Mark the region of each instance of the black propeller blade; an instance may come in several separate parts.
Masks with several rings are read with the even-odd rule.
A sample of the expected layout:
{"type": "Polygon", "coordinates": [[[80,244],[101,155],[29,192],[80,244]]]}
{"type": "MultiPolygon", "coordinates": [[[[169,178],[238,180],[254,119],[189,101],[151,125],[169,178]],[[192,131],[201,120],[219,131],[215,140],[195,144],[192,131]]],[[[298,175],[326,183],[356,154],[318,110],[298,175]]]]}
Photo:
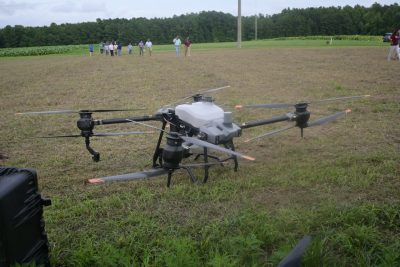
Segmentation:
{"type": "Polygon", "coordinates": [[[79,135],[77,134],[75,135],[63,135],[49,136],[37,137],[40,138],[44,139],[57,138],[74,138],[81,137],[83,136],[79,134],[79,135]]]}
{"type": "Polygon", "coordinates": [[[168,169],[159,168],[157,169],[146,170],[139,172],[131,173],[119,175],[96,178],[89,179],[88,178],[87,183],[92,184],[96,184],[114,181],[124,181],[141,179],[145,179],[162,175],[168,174],[168,169]]]}
{"type": "MultiPolygon", "coordinates": [[[[227,85],[229,86],[225,86],[211,89],[199,90],[197,94],[203,94],[215,92],[226,88],[228,88],[231,86],[227,85]]],[[[183,98],[171,103],[164,106],[164,107],[168,107],[178,103],[180,103],[195,96],[196,96],[196,94],[192,94],[194,95],[187,96],[183,98]]]]}
{"type": "Polygon", "coordinates": [[[44,115],[57,114],[76,113],[85,113],[104,112],[110,112],[125,111],[129,111],[144,110],[144,108],[138,108],[136,109],[103,109],[83,110],[61,110],[47,111],[27,112],[20,113],[16,113],[16,115],[44,115]]]}
{"type": "Polygon", "coordinates": [[[266,133],[252,138],[246,140],[243,142],[247,142],[246,143],[254,140],[257,139],[268,136],[274,135],[281,132],[291,129],[297,126],[291,126],[286,128],[276,130],[271,132],[266,133]]]}
{"type": "MultiPolygon", "coordinates": [[[[133,132],[125,132],[107,133],[96,133],[89,136],[92,137],[101,137],[118,136],[135,135],[140,134],[144,134],[155,133],[150,131],[147,132],[135,131],[133,132]]],[[[67,138],[82,137],[82,135],[78,134],[74,135],[63,135],[51,136],[39,137],[42,138],[67,138]]]]}
{"type": "Polygon", "coordinates": [[[239,153],[235,151],[218,146],[196,138],[184,136],[180,136],[180,138],[184,140],[186,142],[194,144],[199,146],[213,149],[219,151],[224,152],[231,155],[237,156],[241,158],[253,161],[255,160],[255,158],[239,153]]]}
{"type": "Polygon", "coordinates": [[[307,123],[307,127],[311,127],[320,125],[334,120],[338,118],[339,117],[351,112],[351,109],[346,109],[348,110],[338,112],[328,116],[323,117],[312,122],[307,123]]]}
{"type": "Polygon", "coordinates": [[[309,235],[305,236],[301,239],[293,250],[279,263],[278,267],[300,267],[302,257],[310,243],[312,238],[309,235]]]}
{"type": "MultiPolygon", "coordinates": [[[[227,85],[229,86],[224,86],[216,88],[210,89],[200,90],[198,93],[202,94],[215,92],[223,89],[229,88],[231,86],[227,85]]],[[[191,98],[193,96],[192,94],[191,98]]]]}
{"type": "Polygon", "coordinates": [[[263,104],[245,105],[237,105],[236,104],[235,109],[250,108],[286,108],[294,106],[294,104],[282,103],[274,103],[272,104],[263,104]]]}
{"type": "Polygon", "coordinates": [[[221,162],[217,161],[217,162],[198,163],[192,164],[188,164],[178,165],[182,168],[202,168],[206,166],[220,165],[224,165],[228,163],[226,162],[221,162]]]}
{"type": "MultiPolygon", "coordinates": [[[[163,175],[168,174],[169,170],[167,169],[162,168],[158,168],[156,169],[146,170],[139,172],[125,174],[112,176],[108,176],[104,177],[88,179],[86,183],[92,184],[96,184],[108,182],[119,181],[137,180],[141,179],[145,179],[159,176],[163,175]]],[[[180,165],[180,167],[185,168],[196,168],[200,167],[201,168],[205,166],[220,165],[227,164],[223,162],[214,162],[212,163],[206,163],[192,164],[180,165]]]]}
{"type": "MultiPolygon", "coordinates": [[[[264,104],[244,105],[236,105],[235,107],[236,109],[247,108],[286,108],[295,106],[297,104],[289,103],[274,103],[272,104],[264,104]]],[[[334,101],[343,100],[356,99],[370,97],[370,95],[362,95],[358,96],[350,96],[338,97],[320,100],[318,100],[310,102],[302,102],[300,103],[307,104],[314,104],[327,102],[334,101]]]]}
{"type": "Polygon", "coordinates": [[[316,100],[308,103],[308,104],[312,104],[324,102],[327,102],[341,100],[356,99],[370,97],[370,95],[361,95],[359,96],[349,96],[339,97],[324,99],[320,100],[316,100]]]}
{"type": "MultiPolygon", "coordinates": [[[[298,126],[296,125],[281,129],[280,129],[257,136],[256,137],[245,140],[246,143],[260,138],[270,136],[291,129],[295,127],[300,127],[302,131],[305,128],[317,126],[330,122],[346,114],[351,112],[351,109],[346,109],[348,110],[338,112],[324,117],[318,119],[312,122],[308,122],[303,126],[298,126]]],[[[303,136],[303,132],[302,133],[302,138],[303,136]]]]}
{"type": "MultiPolygon", "coordinates": [[[[205,141],[203,141],[197,138],[185,136],[177,134],[180,138],[186,142],[197,145],[203,147],[209,148],[223,152],[249,160],[253,161],[255,158],[245,155],[242,154],[232,150],[221,147],[217,145],[212,144],[205,141]]],[[[171,135],[171,133],[169,133],[164,130],[157,127],[140,122],[135,121],[128,119],[126,120],[137,124],[138,124],[142,125],[162,131],[169,135],[171,135]]]]}
{"type": "Polygon", "coordinates": [[[150,134],[155,132],[149,131],[145,132],[141,131],[133,131],[131,132],[124,132],[106,133],[97,133],[93,134],[93,136],[100,137],[117,136],[135,135],[140,134],[150,134]]]}

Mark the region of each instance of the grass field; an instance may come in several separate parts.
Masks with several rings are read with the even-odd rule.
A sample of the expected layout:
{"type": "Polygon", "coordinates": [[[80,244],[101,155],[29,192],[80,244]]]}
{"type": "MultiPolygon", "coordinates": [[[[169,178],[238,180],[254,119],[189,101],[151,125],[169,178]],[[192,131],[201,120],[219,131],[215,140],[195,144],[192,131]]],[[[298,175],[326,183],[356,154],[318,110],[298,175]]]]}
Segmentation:
{"type": "MultiPolygon", "coordinates": [[[[221,49],[194,47],[192,57],[176,59],[173,50],[155,51],[152,57],[126,56],[112,58],[103,56],[54,56],[7,58],[0,59],[1,120],[0,125],[0,165],[35,168],[39,174],[39,182],[42,194],[52,199],[53,205],[45,209],[45,221],[51,248],[51,261],[54,266],[275,266],[306,233],[314,238],[304,258],[304,266],[400,266],[400,189],[399,62],[386,62],[387,47],[308,45],[291,45],[283,41],[277,46],[259,43],[247,44],[243,49],[221,49]],[[229,111],[236,104],[311,101],[330,97],[371,94],[370,98],[358,101],[332,102],[326,105],[310,105],[311,120],[351,107],[352,113],[330,124],[305,130],[305,138],[301,139],[298,129],[247,144],[243,140],[271,130],[286,127],[287,122],[245,130],[242,137],[236,139],[236,149],[257,158],[253,163],[241,161],[238,173],[233,172],[232,166],[211,168],[209,183],[202,185],[192,185],[184,172],[175,173],[172,188],[166,188],[166,176],[146,181],[115,183],[98,186],[85,186],[84,181],[89,178],[131,172],[149,168],[157,135],[103,138],[93,139],[92,146],[102,154],[102,162],[94,163],[86,150],[82,139],[35,139],[40,136],[79,133],[76,127],[77,115],[15,116],[16,112],[63,109],[104,108],[147,108],[142,112],[107,114],[95,114],[97,119],[154,113],[162,106],[202,89],[224,86],[232,87],[215,94],[216,102],[229,111]]],[[[253,110],[234,112],[235,121],[241,122],[293,112],[289,110],[253,110]]],[[[146,130],[138,125],[97,126],[97,132],[146,130]]]]}
{"type": "MultiPolygon", "coordinates": [[[[342,36],[334,36],[331,43],[331,37],[327,36],[288,37],[277,38],[273,39],[267,39],[255,41],[242,41],[242,48],[255,48],[278,47],[343,47],[356,46],[379,47],[387,47],[389,44],[382,42],[382,36],[370,36],[348,35],[342,36]]],[[[61,54],[72,55],[83,55],[88,54],[88,45],[65,45],[63,46],[46,46],[38,47],[16,48],[0,48],[0,57],[32,56],[45,55],[55,55],[57,56],[61,54]]],[[[235,42],[218,42],[214,43],[196,43],[192,45],[198,50],[205,50],[223,48],[235,48],[238,44],[235,42]]],[[[171,45],[165,45],[154,44],[154,52],[165,52],[171,50],[171,45]]],[[[123,54],[127,54],[127,44],[123,44],[123,54]]],[[[134,47],[134,53],[138,54],[138,48],[136,43],[133,43],[134,47]]],[[[99,45],[95,43],[95,53],[99,53],[99,45]]]]}

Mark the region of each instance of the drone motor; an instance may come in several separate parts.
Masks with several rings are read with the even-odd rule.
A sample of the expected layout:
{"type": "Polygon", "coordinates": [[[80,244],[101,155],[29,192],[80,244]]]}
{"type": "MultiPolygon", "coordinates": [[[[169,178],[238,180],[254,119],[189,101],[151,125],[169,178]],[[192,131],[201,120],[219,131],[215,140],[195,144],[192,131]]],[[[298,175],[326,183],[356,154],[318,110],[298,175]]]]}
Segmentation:
{"type": "Polygon", "coordinates": [[[183,157],[183,152],[184,148],[182,147],[182,143],[183,141],[176,132],[171,132],[166,136],[167,142],[167,143],[163,149],[162,156],[162,165],[164,168],[171,169],[178,169],[183,157]]]}

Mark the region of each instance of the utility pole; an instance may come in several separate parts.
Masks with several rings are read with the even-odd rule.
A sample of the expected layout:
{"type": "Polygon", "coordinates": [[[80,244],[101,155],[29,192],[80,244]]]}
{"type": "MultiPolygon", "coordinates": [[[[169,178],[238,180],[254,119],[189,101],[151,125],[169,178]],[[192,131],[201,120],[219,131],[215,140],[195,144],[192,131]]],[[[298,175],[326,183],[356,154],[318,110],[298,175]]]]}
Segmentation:
{"type": "Polygon", "coordinates": [[[257,19],[258,19],[258,15],[256,13],[255,18],[255,40],[257,41],[258,24],[257,19]]]}
{"type": "Polygon", "coordinates": [[[258,37],[258,15],[257,0],[255,0],[255,32],[254,37],[255,35],[255,41],[257,41],[258,37]]]}
{"type": "Polygon", "coordinates": [[[241,48],[242,35],[241,26],[242,25],[241,20],[241,0],[238,0],[238,20],[237,25],[238,23],[237,28],[237,48],[241,48]]]}

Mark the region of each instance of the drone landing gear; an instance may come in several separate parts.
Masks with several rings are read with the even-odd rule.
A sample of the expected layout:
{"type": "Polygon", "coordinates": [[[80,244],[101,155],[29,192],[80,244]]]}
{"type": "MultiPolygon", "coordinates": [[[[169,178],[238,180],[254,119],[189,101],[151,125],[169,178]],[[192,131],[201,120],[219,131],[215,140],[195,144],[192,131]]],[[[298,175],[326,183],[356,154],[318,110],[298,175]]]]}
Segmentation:
{"type": "MultiPolygon", "coordinates": [[[[187,167],[181,166],[180,169],[183,169],[187,171],[189,175],[190,179],[192,183],[196,183],[197,181],[197,180],[192,171],[190,168],[191,167],[187,167]]],[[[172,169],[168,170],[167,187],[170,187],[172,178],[172,176],[173,172],[177,169],[172,169]]]]}
{"type": "MultiPolygon", "coordinates": [[[[221,163],[222,166],[222,163],[232,159],[234,162],[234,171],[237,172],[238,170],[238,163],[237,156],[235,156],[233,155],[227,158],[223,159],[221,159],[217,157],[212,155],[208,155],[208,149],[204,147],[203,154],[197,154],[195,158],[196,161],[200,156],[203,156],[204,160],[204,165],[205,163],[204,170],[204,176],[203,183],[206,183],[208,179],[209,175],[209,170],[210,166],[208,164],[208,158],[210,158],[214,159],[220,163],[221,163]]],[[[224,147],[233,151],[235,151],[234,143],[231,141],[225,144],[224,143],[224,147]]]]}
{"type": "Polygon", "coordinates": [[[85,140],[86,148],[92,156],[93,161],[98,162],[100,161],[100,153],[96,151],[91,147],[90,146],[90,138],[89,136],[85,136],[85,140]]]}
{"type": "MultiPolygon", "coordinates": [[[[234,163],[234,171],[237,172],[238,170],[238,163],[237,156],[231,155],[233,156],[231,156],[227,159],[225,160],[233,159],[234,163]]],[[[235,151],[235,147],[233,143],[233,141],[231,141],[229,142],[225,144],[224,143],[225,148],[230,149],[230,150],[235,151]]]]}
{"type": "Polygon", "coordinates": [[[163,165],[161,164],[162,148],[160,148],[160,147],[162,140],[164,132],[164,131],[166,127],[167,122],[165,121],[163,121],[162,127],[160,133],[155,150],[153,157],[153,168],[163,165]],[[159,162],[159,164],[157,164],[157,159],[159,162]]]}

